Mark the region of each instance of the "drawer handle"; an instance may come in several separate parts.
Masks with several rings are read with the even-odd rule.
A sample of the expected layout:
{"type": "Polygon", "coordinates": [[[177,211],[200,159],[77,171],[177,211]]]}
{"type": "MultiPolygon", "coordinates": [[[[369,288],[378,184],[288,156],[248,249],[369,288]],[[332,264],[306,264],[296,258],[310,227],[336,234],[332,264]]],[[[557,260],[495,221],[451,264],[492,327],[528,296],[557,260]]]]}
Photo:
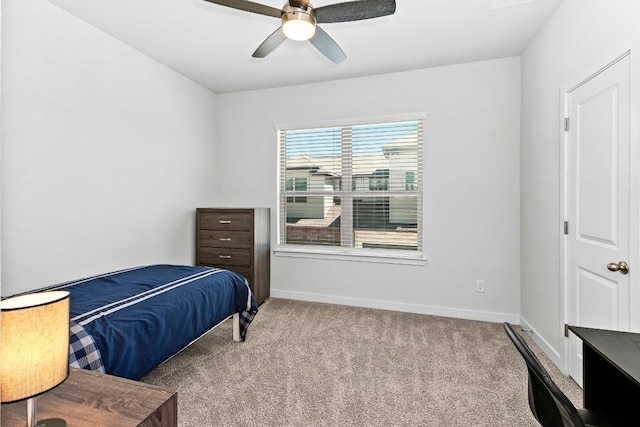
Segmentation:
{"type": "Polygon", "coordinates": [[[231,241],[231,238],[227,237],[226,238],[223,237],[218,239],[220,241],[231,241]]]}
{"type": "Polygon", "coordinates": [[[231,259],[231,256],[229,255],[218,255],[218,258],[223,259],[231,259]]]}
{"type": "Polygon", "coordinates": [[[233,222],[230,220],[219,220],[219,223],[222,224],[230,224],[233,222]]]}

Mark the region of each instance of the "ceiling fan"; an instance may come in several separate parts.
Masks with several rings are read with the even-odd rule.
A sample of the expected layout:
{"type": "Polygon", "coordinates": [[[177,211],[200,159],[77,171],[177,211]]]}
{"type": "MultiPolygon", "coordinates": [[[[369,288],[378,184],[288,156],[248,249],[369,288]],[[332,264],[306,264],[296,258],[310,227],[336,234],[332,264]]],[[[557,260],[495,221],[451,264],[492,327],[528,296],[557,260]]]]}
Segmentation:
{"type": "Polygon", "coordinates": [[[269,16],[281,19],[282,25],[268,37],[256,50],[252,56],[258,58],[262,58],[266,56],[288,38],[299,41],[308,40],[324,55],[335,63],[339,63],[346,59],[346,55],[339,46],[317,23],[333,23],[363,20],[390,15],[394,14],[396,7],[395,0],[358,0],[339,3],[313,8],[309,0],[290,0],[280,9],[246,0],[205,0],[211,3],[258,14],[269,16]]]}

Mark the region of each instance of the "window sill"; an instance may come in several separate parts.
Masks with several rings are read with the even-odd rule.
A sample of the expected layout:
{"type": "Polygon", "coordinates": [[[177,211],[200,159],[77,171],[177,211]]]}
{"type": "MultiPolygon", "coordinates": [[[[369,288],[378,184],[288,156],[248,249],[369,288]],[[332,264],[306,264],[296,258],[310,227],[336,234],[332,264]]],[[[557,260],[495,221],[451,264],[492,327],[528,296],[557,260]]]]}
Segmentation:
{"type": "Polygon", "coordinates": [[[412,265],[425,266],[427,261],[423,254],[401,254],[373,252],[368,252],[349,250],[328,250],[316,247],[308,247],[302,248],[286,246],[280,246],[274,250],[274,255],[280,257],[304,258],[361,262],[412,265]]]}

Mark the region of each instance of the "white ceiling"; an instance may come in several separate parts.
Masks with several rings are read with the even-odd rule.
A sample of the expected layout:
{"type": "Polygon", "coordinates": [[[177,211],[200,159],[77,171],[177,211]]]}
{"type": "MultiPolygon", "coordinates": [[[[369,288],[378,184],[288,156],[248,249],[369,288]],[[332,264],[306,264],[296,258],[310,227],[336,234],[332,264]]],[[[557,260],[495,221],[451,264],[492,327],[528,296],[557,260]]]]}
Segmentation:
{"type": "MultiPolygon", "coordinates": [[[[221,93],[364,76],[519,55],[562,0],[538,0],[530,3],[492,9],[493,0],[397,0],[396,14],[390,16],[363,21],[320,25],[343,49],[347,56],[345,61],[336,65],[324,57],[308,42],[286,41],[263,60],[250,57],[259,44],[280,25],[279,19],[236,10],[199,0],[49,0],[72,14],[217,93],[221,93]]],[[[280,9],[285,0],[253,0],[280,9]]],[[[318,8],[341,0],[316,0],[311,4],[318,8]]],[[[520,0],[500,0],[500,3],[513,4],[520,0]]]]}

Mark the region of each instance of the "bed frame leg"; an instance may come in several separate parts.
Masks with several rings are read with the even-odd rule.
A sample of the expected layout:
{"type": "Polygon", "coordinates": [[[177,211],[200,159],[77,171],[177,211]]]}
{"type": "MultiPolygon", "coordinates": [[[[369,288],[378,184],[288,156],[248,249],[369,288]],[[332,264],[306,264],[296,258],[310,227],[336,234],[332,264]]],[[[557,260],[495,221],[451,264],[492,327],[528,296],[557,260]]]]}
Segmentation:
{"type": "Polygon", "coordinates": [[[240,334],[240,313],[235,313],[232,320],[233,326],[233,340],[239,342],[241,341],[240,334]]]}

